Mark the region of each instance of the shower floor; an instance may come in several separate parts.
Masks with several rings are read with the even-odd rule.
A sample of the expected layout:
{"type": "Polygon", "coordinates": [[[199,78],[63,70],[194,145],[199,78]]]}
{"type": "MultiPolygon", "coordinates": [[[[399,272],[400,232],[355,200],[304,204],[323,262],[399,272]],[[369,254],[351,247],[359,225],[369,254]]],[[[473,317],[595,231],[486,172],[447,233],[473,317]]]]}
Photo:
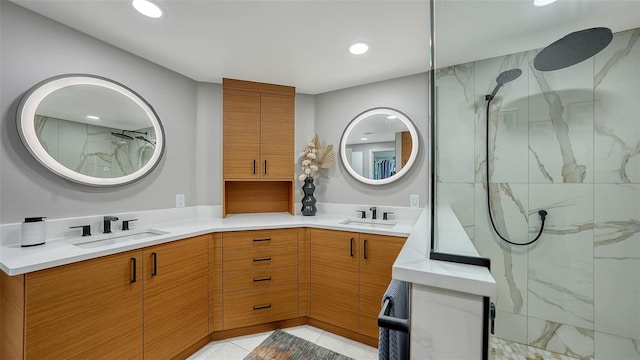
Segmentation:
{"type": "Polygon", "coordinates": [[[492,360],[579,360],[579,359],[565,355],[525,345],[509,341],[494,337],[491,338],[489,359],[492,360]]]}

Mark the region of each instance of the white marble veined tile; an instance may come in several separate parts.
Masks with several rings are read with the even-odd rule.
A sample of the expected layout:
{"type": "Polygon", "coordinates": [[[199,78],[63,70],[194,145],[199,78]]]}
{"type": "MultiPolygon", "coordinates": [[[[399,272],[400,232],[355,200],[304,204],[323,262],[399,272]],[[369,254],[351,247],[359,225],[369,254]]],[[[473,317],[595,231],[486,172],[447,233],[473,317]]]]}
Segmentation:
{"type": "Polygon", "coordinates": [[[594,184],[594,221],[595,225],[594,242],[594,257],[604,259],[617,259],[631,258],[640,259],[640,184],[594,184]]]}
{"type": "MultiPolygon", "coordinates": [[[[475,236],[474,243],[481,256],[491,258],[491,271],[497,285],[496,309],[517,314],[526,314],[527,304],[527,252],[526,247],[515,247],[500,240],[491,226],[487,210],[487,198],[485,189],[483,184],[475,184],[475,236]]],[[[527,197],[527,185],[519,184],[503,184],[504,189],[508,189],[508,197],[505,192],[499,192],[497,197],[492,196],[492,208],[496,226],[502,235],[515,242],[524,242],[528,239],[526,211],[528,206],[527,197]]]]}
{"type": "Polygon", "coordinates": [[[475,159],[476,181],[486,181],[486,118],[487,102],[484,96],[491,93],[497,84],[496,79],[501,72],[518,68],[524,71],[520,77],[502,86],[491,103],[489,120],[489,146],[490,176],[492,182],[527,182],[528,172],[526,160],[527,154],[528,122],[528,90],[527,53],[514,54],[475,62],[476,104],[475,159]]]}
{"type": "Polygon", "coordinates": [[[594,138],[595,152],[595,182],[606,183],[640,183],[640,100],[640,33],[640,28],[615,34],[611,43],[602,51],[594,57],[595,65],[595,134],[594,138]]]}
{"type": "Polygon", "coordinates": [[[475,118],[473,92],[473,67],[469,65],[459,65],[438,71],[436,86],[437,105],[436,110],[437,132],[437,174],[439,182],[474,182],[474,122],[475,118]]]}
{"type": "Polygon", "coordinates": [[[636,340],[617,336],[596,331],[595,334],[595,359],[618,360],[640,360],[640,340],[636,340]]]}
{"type": "Polygon", "coordinates": [[[514,314],[510,312],[496,311],[495,326],[495,336],[504,339],[524,344],[527,343],[527,317],[524,315],[514,314]]]}
{"type": "Polygon", "coordinates": [[[528,322],[528,344],[531,346],[570,356],[579,359],[594,359],[594,331],[577,327],[539,319],[533,317],[529,317],[528,322]]]}
{"type": "MultiPolygon", "coordinates": [[[[593,183],[593,177],[593,60],[588,60],[557,72],[541,72],[530,68],[531,76],[529,84],[529,118],[530,122],[529,143],[529,180],[533,183],[593,183]]],[[[530,52],[531,61],[536,53],[530,52]]]]}
{"type": "Polygon", "coordinates": [[[223,340],[221,341],[214,341],[209,343],[190,356],[187,360],[198,360],[215,359],[213,354],[225,345],[228,342],[223,340]]]}
{"type": "Polygon", "coordinates": [[[297,326],[297,327],[288,328],[282,329],[285,331],[293,335],[308,341],[315,343],[318,339],[323,333],[324,331],[307,325],[297,326]]]}
{"type": "Polygon", "coordinates": [[[267,332],[257,333],[238,337],[231,339],[230,338],[230,342],[248,351],[251,351],[266,339],[273,331],[269,331],[267,332]]]}
{"type": "Polygon", "coordinates": [[[543,234],[536,244],[531,246],[529,254],[528,289],[528,315],[539,318],[589,329],[593,329],[593,185],[581,184],[542,184],[530,186],[530,204],[532,210],[545,209],[548,213],[543,234]]]}
{"type": "Polygon", "coordinates": [[[224,341],[219,344],[219,346],[215,345],[209,348],[210,344],[209,344],[202,349],[207,349],[204,353],[198,352],[190,357],[189,356],[189,360],[216,360],[220,359],[229,360],[241,360],[245,358],[250,352],[234,344],[229,341],[224,341]]]}
{"type": "Polygon", "coordinates": [[[475,217],[474,202],[474,189],[475,185],[472,183],[439,183],[436,188],[437,194],[436,198],[439,205],[448,205],[453,211],[470,238],[472,241],[474,238],[474,221],[475,217]]]}
{"type": "Polygon", "coordinates": [[[640,341],[640,281],[637,280],[640,273],[640,259],[618,257],[620,258],[595,258],[595,266],[595,329],[604,332],[640,341]]]}

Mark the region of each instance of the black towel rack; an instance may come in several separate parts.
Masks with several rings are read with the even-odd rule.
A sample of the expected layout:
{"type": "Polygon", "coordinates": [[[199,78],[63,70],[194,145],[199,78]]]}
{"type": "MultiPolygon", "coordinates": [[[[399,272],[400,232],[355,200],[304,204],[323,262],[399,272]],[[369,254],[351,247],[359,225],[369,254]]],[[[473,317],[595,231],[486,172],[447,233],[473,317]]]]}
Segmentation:
{"type": "Polygon", "coordinates": [[[378,317],[378,327],[385,328],[398,331],[409,334],[409,329],[410,323],[409,319],[404,319],[393,317],[388,315],[389,311],[390,299],[384,299],[383,305],[378,317]]]}

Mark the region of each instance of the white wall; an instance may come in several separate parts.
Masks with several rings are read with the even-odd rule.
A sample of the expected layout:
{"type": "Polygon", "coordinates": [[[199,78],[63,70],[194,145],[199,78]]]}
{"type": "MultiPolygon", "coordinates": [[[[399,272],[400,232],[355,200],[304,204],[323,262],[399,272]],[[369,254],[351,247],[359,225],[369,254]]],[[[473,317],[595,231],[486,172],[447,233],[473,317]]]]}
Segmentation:
{"type": "Polygon", "coordinates": [[[410,118],[418,130],[420,147],[415,167],[401,179],[390,184],[375,186],[361,183],[352,178],[341,163],[338,150],[336,151],[336,163],[329,171],[321,173],[316,182],[316,197],[319,202],[383,205],[396,206],[409,206],[410,193],[420,195],[421,206],[426,205],[428,192],[427,179],[428,169],[426,151],[428,138],[427,125],[428,110],[427,106],[428,76],[424,73],[316,95],[315,127],[322,143],[334,144],[337,150],[342,133],[351,120],[362,112],[375,107],[389,107],[401,111],[410,118]]]}
{"type": "MultiPolygon", "coordinates": [[[[175,206],[175,193],[185,193],[188,206],[196,204],[196,132],[198,124],[196,113],[197,85],[195,81],[43,17],[7,1],[0,1],[0,74],[1,78],[0,95],[0,223],[17,222],[28,216],[68,217],[91,214],[108,214],[126,211],[158,209],[175,206]],[[160,164],[149,176],[138,182],[127,186],[102,189],[72,183],[48,171],[29,154],[18,137],[15,120],[16,107],[21,96],[33,85],[44,79],[66,73],[89,73],[111,78],[133,89],[153,105],[165,127],[167,144],[166,153],[160,164]]],[[[207,195],[207,202],[216,200],[214,195],[207,195]]],[[[214,112],[211,116],[219,122],[219,115],[214,112]]]]}

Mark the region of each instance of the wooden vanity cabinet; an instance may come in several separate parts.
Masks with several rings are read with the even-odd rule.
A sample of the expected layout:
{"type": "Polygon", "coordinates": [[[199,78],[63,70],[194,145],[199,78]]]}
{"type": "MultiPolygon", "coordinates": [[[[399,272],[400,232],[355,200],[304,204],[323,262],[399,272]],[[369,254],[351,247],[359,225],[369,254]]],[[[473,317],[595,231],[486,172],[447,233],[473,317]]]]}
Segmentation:
{"type": "Polygon", "coordinates": [[[381,307],[381,299],[391,279],[392,266],[406,239],[401,237],[318,229],[311,229],[311,247],[310,310],[311,318],[358,333],[367,337],[373,342],[378,338],[377,318],[381,307]]]}
{"type": "Polygon", "coordinates": [[[2,359],[143,359],[171,359],[208,335],[208,255],[207,250],[209,234],[146,248],[79,262],[16,276],[8,276],[2,272],[2,359]]]}
{"type": "Polygon", "coordinates": [[[210,235],[205,235],[149,247],[143,249],[143,257],[144,269],[143,273],[144,309],[144,358],[149,359],[171,359],[208,335],[208,243],[210,235]]]}
{"type": "MultiPolygon", "coordinates": [[[[142,250],[137,250],[108,256],[30,273],[14,277],[4,277],[3,282],[10,278],[12,282],[23,278],[24,293],[14,292],[15,296],[20,296],[23,304],[24,334],[23,344],[24,354],[14,353],[15,356],[1,356],[6,359],[143,359],[143,312],[142,303],[143,281],[142,250]]],[[[22,333],[5,328],[3,332],[22,337],[22,333]]]]}
{"type": "Polygon", "coordinates": [[[223,329],[225,330],[283,320],[298,318],[298,229],[275,229],[273,230],[263,230],[228,232],[223,233],[222,253],[223,275],[222,287],[223,291],[223,329]]]}
{"type": "Polygon", "coordinates": [[[223,199],[223,211],[225,216],[229,213],[275,212],[293,212],[293,184],[295,159],[294,150],[295,87],[228,79],[223,79],[223,176],[224,180],[223,199]]]}

